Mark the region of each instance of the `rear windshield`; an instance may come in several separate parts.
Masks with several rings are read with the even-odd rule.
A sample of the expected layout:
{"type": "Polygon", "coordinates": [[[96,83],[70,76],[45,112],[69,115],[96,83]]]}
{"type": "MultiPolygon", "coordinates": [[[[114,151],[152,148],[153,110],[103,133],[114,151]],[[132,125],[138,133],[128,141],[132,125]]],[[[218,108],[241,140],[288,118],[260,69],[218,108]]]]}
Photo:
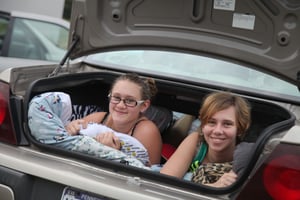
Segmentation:
{"type": "Polygon", "coordinates": [[[100,65],[104,65],[113,68],[124,68],[132,71],[141,72],[148,72],[152,74],[157,74],[169,77],[174,77],[185,80],[190,80],[202,83],[208,83],[222,86],[224,85],[241,90],[257,93],[274,97],[278,97],[289,100],[293,99],[299,101],[300,94],[296,86],[271,75],[255,70],[246,67],[241,65],[221,60],[195,55],[175,52],[140,50],[129,50],[125,51],[120,51],[100,53],[91,55],[87,58],[87,62],[100,65]]]}

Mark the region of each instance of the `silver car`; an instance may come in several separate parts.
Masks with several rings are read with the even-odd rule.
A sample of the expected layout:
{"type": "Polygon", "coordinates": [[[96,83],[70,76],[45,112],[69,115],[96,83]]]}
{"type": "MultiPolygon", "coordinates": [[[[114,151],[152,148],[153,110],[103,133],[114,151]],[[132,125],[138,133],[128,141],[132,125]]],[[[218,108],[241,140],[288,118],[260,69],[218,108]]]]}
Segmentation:
{"type": "Polygon", "coordinates": [[[58,62],[62,60],[67,50],[69,29],[70,25],[68,21],[58,18],[30,13],[15,11],[8,12],[0,11],[0,56],[7,57],[52,61],[58,62]]]}
{"type": "Polygon", "coordinates": [[[300,196],[300,54],[300,25],[300,2],[290,0],[275,0],[271,1],[259,0],[205,0],[201,1],[179,0],[111,0],[107,1],[91,0],[73,0],[67,57],[61,60],[60,64],[18,63],[1,66],[0,81],[0,197],[7,200],[38,199],[82,200],[87,199],[177,199],[225,200],[230,199],[244,200],[251,199],[282,199],[297,200],[300,196]],[[215,188],[168,176],[152,171],[137,168],[40,143],[32,137],[28,124],[28,104],[35,95],[51,91],[60,91],[69,93],[77,106],[88,107],[95,106],[107,111],[107,95],[111,84],[116,77],[127,72],[136,72],[142,76],[153,77],[158,85],[158,94],[153,103],[155,109],[151,119],[159,126],[164,144],[177,147],[184,138],[201,123],[197,119],[199,107],[204,96],[214,91],[230,91],[247,99],[251,103],[252,123],[244,141],[254,143],[254,147],[242,159],[244,168],[235,183],[225,188],[215,188]],[[188,119],[188,125],[180,123],[183,119],[188,119]]]}

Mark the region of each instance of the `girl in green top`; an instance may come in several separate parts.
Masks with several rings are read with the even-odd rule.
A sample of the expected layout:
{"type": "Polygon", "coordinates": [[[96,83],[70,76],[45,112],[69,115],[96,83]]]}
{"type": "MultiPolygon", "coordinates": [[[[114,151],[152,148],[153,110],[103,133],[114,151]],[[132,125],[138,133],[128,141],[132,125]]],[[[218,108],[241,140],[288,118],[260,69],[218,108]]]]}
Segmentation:
{"type": "MultiPolygon", "coordinates": [[[[214,165],[222,163],[226,166],[232,164],[234,151],[236,146],[244,135],[250,124],[251,119],[250,115],[250,107],[247,101],[243,98],[228,92],[215,92],[206,97],[199,112],[199,117],[201,124],[197,132],[192,133],[184,139],[170,158],[164,165],[161,170],[161,173],[181,178],[190,170],[194,171],[203,165],[214,164],[214,165]]],[[[216,180],[205,182],[204,184],[216,187],[225,187],[230,185],[235,182],[237,177],[236,173],[232,171],[224,172],[222,176],[216,180]]]]}

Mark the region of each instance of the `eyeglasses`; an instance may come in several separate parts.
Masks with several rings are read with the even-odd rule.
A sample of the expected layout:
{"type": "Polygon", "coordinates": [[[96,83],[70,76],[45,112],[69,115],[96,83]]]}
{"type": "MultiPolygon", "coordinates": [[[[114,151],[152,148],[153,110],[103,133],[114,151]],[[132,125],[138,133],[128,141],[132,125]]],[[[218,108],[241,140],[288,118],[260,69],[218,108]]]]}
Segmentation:
{"type": "Polygon", "coordinates": [[[136,106],[141,104],[145,101],[143,100],[137,101],[133,99],[121,99],[123,98],[116,96],[112,96],[110,93],[108,96],[110,103],[115,104],[119,104],[122,100],[124,104],[128,107],[136,107],[136,106]]]}

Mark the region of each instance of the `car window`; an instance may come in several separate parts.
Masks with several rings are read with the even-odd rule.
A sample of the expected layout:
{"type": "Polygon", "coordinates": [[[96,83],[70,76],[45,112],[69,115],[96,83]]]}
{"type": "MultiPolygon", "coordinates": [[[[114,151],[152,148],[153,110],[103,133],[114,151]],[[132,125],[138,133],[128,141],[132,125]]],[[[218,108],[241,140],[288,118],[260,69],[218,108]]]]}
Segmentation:
{"type": "Polygon", "coordinates": [[[56,24],[42,22],[42,21],[27,20],[27,23],[30,23],[30,26],[37,30],[50,41],[56,46],[64,50],[66,50],[68,46],[68,29],[65,28],[56,24]]]}
{"type": "Polygon", "coordinates": [[[8,20],[4,18],[0,18],[0,56],[2,53],[2,49],[4,41],[5,36],[8,30],[8,20]]]}
{"type": "Polygon", "coordinates": [[[14,23],[11,39],[8,52],[8,56],[11,57],[24,58],[44,60],[53,61],[60,61],[63,57],[65,53],[67,48],[68,34],[68,30],[65,28],[54,24],[41,21],[17,18],[14,23]]]}
{"type": "Polygon", "coordinates": [[[105,63],[112,67],[124,68],[128,69],[132,68],[133,71],[145,71],[162,75],[175,77],[188,80],[219,85],[224,85],[244,90],[287,99],[294,98],[299,98],[300,94],[296,86],[273,76],[240,65],[216,59],[196,55],[174,52],[142,50],[132,50],[128,51],[121,51],[100,53],[91,55],[87,58],[87,62],[91,62],[95,64],[105,63]]]}

